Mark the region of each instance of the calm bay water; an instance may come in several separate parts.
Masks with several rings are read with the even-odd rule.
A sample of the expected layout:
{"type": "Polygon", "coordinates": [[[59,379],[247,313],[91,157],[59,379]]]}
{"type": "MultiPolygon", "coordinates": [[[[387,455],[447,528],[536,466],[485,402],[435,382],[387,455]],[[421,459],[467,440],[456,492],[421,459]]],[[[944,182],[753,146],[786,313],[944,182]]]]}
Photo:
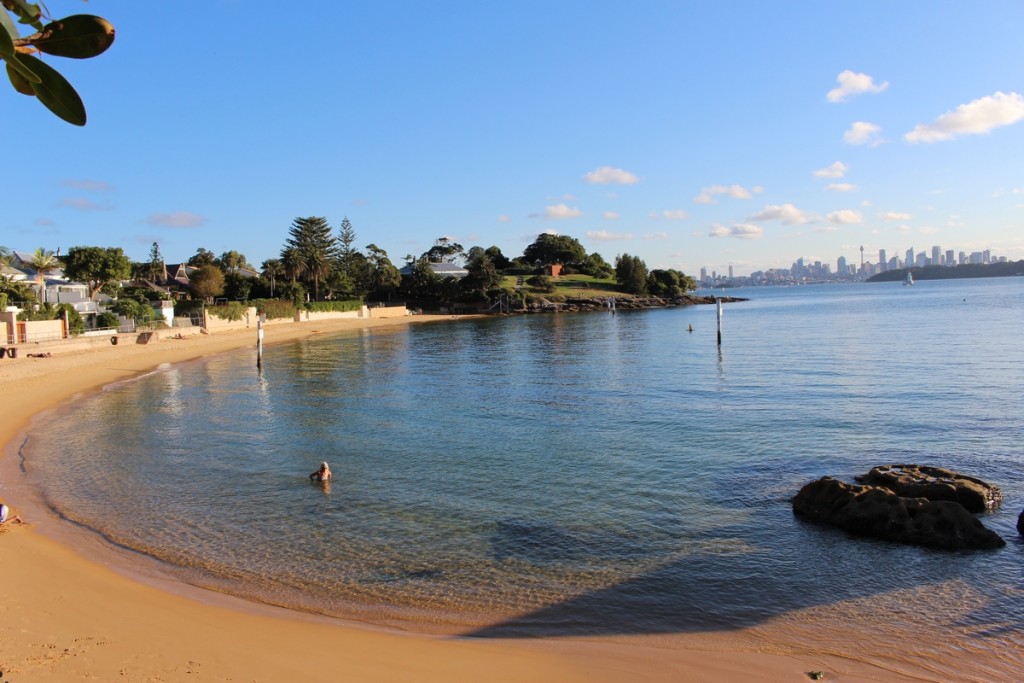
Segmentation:
{"type": "Polygon", "coordinates": [[[907,629],[948,634],[923,648],[921,658],[961,659],[975,648],[1006,650],[1008,666],[1024,665],[1024,548],[1013,527],[1024,502],[1024,278],[733,290],[751,301],[725,306],[723,346],[715,347],[715,307],[468,320],[313,339],[266,348],[263,374],[256,373],[253,352],[242,352],[166,369],[84,400],[32,433],[25,448],[30,480],[58,512],[118,543],[169,563],[183,580],[290,607],[391,623],[405,620],[485,634],[668,633],[729,629],[790,617],[810,632],[828,628],[838,617],[829,610],[878,609],[878,645],[907,629]],[[938,463],[1002,486],[1007,504],[982,520],[1010,542],[1004,550],[972,554],[944,553],[861,539],[794,519],[788,500],[805,482],[826,474],[848,479],[876,465],[897,462],[938,463]],[[330,463],[336,479],[328,491],[306,480],[322,459],[330,463]]]}

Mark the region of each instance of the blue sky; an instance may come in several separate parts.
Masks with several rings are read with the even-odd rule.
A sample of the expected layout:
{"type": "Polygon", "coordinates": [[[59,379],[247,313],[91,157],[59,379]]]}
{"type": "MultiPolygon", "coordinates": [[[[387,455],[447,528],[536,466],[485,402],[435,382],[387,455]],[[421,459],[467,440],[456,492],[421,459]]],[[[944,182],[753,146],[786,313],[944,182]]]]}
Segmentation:
{"type": "Polygon", "coordinates": [[[46,58],[74,84],[85,101],[90,121],[83,129],[61,122],[35,101],[3,86],[0,101],[7,162],[0,176],[0,244],[19,250],[87,245],[120,246],[135,260],[144,260],[155,240],[168,262],[185,260],[201,246],[218,254],[235,248],[255,264],[278,255],[295,216],[324,216],[336,227],[348,216],[360,247],[375,242],[400,266],[406,254],[420,255],[440,236],[517,255],[543,231],[571,235],[610,261],[621,252],[641,256],[650,268],[747,272],[790,265],[797,257],[834,264],[837,257],[876,262],[878,251],[985,250],[1017,260],[1024,252],[1024,2],[1002,2],[384,2],[215,0],[171,2],[49,0],[54,16],[88,12],[104,16],[116,26],[117,40],[108,53],[87,61],[46,58]]]}

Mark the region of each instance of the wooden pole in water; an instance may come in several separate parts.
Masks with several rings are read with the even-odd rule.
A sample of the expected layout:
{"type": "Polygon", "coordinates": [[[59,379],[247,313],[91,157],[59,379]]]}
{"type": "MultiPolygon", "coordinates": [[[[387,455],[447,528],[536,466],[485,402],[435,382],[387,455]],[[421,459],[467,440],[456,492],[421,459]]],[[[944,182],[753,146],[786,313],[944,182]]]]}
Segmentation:
{"type": "Polygon", "coordinates": [[[257,323],[257,365],[258,369],[262,369],[263,336],[264,337],[263,325],[265,314],[258,314],[257,323]]]}
{"type": "Polygon", "coordinates": [[[720,297],[716,299],[717,303],[717,343],[720,347],[722,343],[722,320],[723,312],[722,301],[720,297]]]}

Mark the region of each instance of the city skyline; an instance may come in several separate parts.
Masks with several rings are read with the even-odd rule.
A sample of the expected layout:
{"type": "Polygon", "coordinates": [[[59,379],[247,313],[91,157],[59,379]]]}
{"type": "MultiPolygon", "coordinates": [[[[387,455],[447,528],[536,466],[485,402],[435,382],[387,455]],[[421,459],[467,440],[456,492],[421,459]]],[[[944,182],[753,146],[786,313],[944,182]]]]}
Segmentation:
{"type": "MultiPolygon", "coordinates": [[[[58,121],[35,100],[4,89],[0,117],[9,132],[5,206],[0,243],[16,249],[83,245],[122,246],[133,260],[143,260],[155,240],[169,260],[185,260],[200,247],[219,253],[237,249],[255,263],[277,256],[295,216],[325,216],[335,228],[348,216],[363,248],[372,241],[395,261],[425,252],[440,236],[517,255],[543,231],[569,235],[610,261],[623,252],[641,257],[649,266],[697,273],[701,267],[741,274],[790,266],[794,252],[826,263],[914,243],[956,243],[966,252],[990,250],[1014,260],[1024,258],[1024,83],[1018,66],[1024,59],[1024,4],[1006,1],[987,2],[985,13],[960,3],[862,3],[857,10],[817,3],[783,6],[749,2],[622,7],[603,3],[517,3],[514,7],[390,2],[366,4],[310,2],[293,43],[276,50],[255,40],[281,12],[275,2],[214,0],[201,6],[92,1],[85,9],[110,19],[118,32],[114,45],[97,59],[54,62],[82,94],[90,119],[83,129],[58,121]],[[217,39],[182,41],[183,24],[217,39]]],[[[81,10],[77,3],[58,0],[47,7],[58,16],[81,10]]]]}
{"type": "Polygon", "coordinates": [[[733,266],[728,265],[728,276],[704,266],[694,276],[698,282],[706,282],[763,277],[767,273],[789,273],[797,276],[801,270],[811,272],[817,277],[827,275],[843,278],[861,277],[865,278],[878,273],[907,268],[916,268],[936,265],[950,267],[961,265],[996,263],[1011,260],[1004,255],[995,254],[988,250],[967,252],[955,249],[944,249],[939,245],[933,245],[927,249],[918,251],[913,247],[890,254],[884,247],[873,255],[877,260],[871,261],[865,249],[862,261],[853,262],[840,255],[831,262],[797,257],[788,268],[778,268],[744,274],[735,274],[733,266]]]}

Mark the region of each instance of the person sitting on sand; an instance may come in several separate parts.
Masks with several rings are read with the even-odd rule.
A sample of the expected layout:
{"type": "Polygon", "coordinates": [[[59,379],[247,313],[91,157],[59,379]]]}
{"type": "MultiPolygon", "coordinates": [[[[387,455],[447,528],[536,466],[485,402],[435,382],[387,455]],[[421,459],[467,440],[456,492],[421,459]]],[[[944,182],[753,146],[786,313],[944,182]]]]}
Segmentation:
{"type": "Polygon", "coordinates": [[[331,480],[332,475],[327,462],[322,462],[318,470],[310,474],[309,477],[311,481],[327,482],[331,480]]]}
{"type": "Polygon", "coordinates": [[[19,515],[9,519],[10,509],[6,504],[0,504],[0,526],[10,523],[16,522],[24,525],[24,522],[19,515]]]}

